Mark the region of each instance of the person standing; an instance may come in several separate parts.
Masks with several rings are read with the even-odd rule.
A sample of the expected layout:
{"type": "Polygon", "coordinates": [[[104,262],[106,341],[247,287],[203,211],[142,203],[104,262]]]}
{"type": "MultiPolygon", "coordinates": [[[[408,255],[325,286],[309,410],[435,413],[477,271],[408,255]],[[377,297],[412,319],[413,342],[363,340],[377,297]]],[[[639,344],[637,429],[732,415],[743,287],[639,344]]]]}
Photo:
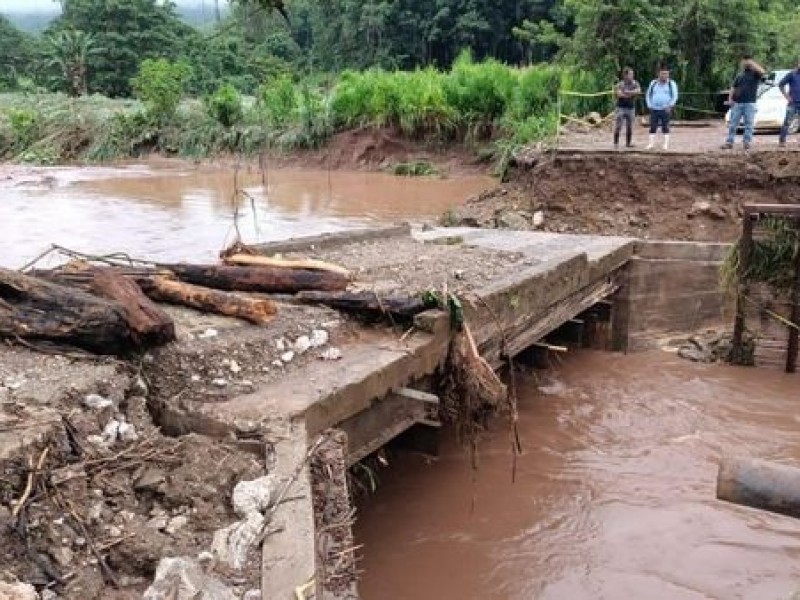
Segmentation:
{"type": "Polygon", "coordinates": [[[749,150],[752,146],[758,89],[766,71],[748,55],[744,55],[741,60],[741,72],[737,75],[729,92],[728,102],[731,106],[730,113],[728,133],[723,149],[733,149],[736,132],[743,117],[744,120],[744,132],[743,141],[745,150],[749,150]]]}
{"type": "Polygon", "coordinates": [[[646,94],[646,103],[650,113],[650,126],[648,150],[653,148],[659,126],[663,133],[663,149],[668,151],[670,136],[670,120],[678,99],[678,88],[676,83],[670,79],[670,72],[668,68],[662,67],[659,72],[657,79],[651,81],[646,94]]]}
{"type": "Polygon", "coordinates": [[[614,92],[617,99],[616,105],[616,119],[614,133],[614,148],[618,149],[620,135],[623,123],[624,121],[626,128],[626,147],[632,148],[633,125],[635,118],[635,100],[637,96],[641,94],[640,84],[634,79],[634,71],[629,67],[625,67],[622,72],[622,78],[615,86],[614,92]]]}
{"type": "Polygon", "coordinates": [[[793,120],[800,115],[800,60],[799,58],[796,67],[782,78],[778,84],[779,89],[787,101],[787,106],[785,119],[780,131],[779,146],[785,146],[790,126],[793,120]]]}

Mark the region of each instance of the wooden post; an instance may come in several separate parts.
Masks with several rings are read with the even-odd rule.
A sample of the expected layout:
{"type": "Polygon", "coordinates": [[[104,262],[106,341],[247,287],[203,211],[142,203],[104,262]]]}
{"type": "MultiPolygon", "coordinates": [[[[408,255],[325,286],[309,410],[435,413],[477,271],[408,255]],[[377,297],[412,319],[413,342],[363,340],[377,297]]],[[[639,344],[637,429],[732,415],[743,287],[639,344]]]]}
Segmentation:
{"type": "MultiPolygon", "coordinates": [[[[800,339],[800,331],[797,330],[800,325],[800,248],[798,248],[795,260],[794,288],[792,296],[792,304],[790,320],[795,326],[789,328],[789,338],[787,350],[786,373],[794,373],[797,369],[798,350],[800,339]]],[[[800,218],[794,220],[796,230],[800,235],[800,218]]]]}
{"type": "Polygon", "coordinates": [[[745,297],[748,290],[746,278],[749,267],[750,255],[752,247],[752,240],[754,224],[754,215],[747,211],[745,211],[742,236],[739,242],[739,262],[737,280],[736,314],[732,344],[734,355],[739,361],[741,359],[742,345],[745,323],[745,297]]]}

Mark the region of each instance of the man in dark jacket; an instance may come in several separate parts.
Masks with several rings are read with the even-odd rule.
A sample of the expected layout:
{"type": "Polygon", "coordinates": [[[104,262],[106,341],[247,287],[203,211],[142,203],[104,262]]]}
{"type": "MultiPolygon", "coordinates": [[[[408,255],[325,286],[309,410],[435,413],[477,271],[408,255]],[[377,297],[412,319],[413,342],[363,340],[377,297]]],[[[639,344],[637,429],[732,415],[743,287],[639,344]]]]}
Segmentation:
{"type": "Polygon", "coordinates": [[[614,89],[614,93],[616,97],[616,120],[614,132],[614,148],[618,149],[621,130],[624,121],[626,128],[626,145],[628,148],[632,147],[633,123],[635,119],[635,102],[636,98],[641,92],[640,84],[635,80],[633,69],[627,67],[622,70],[622,79],[616,85],[614,89]]]}
{"type": "Polygon", "coordinates": [[[729,92],[728,104],[731,105],[728,135],[722,149],[733,149],[735,137],[740,122],[744,117],[744,149],[748,150],[752,146],[758,89],[765,73],[764,68],[754,61],[750,55],[744,55],[741,61],[741,72],[737,75],[729,92]]]}
{"type": "Polygon", "coordinates": [[[778,82],[778,86],[787,101],[787,106],[785,120],[780,132],[779,145],[785,147],[790,125],[793,120],[800,115],[800,59],[798,59],[796,68],[791,71],[778,82]]]}

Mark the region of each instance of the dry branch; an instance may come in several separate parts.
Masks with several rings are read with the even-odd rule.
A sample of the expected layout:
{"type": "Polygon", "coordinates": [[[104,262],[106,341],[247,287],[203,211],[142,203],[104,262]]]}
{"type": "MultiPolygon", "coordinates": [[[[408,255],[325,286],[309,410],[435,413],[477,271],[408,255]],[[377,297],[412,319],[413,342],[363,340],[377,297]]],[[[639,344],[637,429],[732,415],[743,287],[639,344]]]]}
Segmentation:
{"type": "Polygon", "coordinates": [[[176,264],[167,267],[180,280],[193,284],[222,290],[269,293],[294,293],[306,290],[337,291],[344,290],[348,283],[348,278],[338,273],[323,271],[314,271],[306,269],[290,269],[262,266],[256,267],[224,265],[220,266],[210,265],[176,264]]]}
{"type": "Polygon", "coordinates": [[[223,257],[223,262],[230,265],[264,267],[268,267],[292,269],[303,269],[315,271],[320,271],[336,273],[351,279],[351,274],[349,270],[341,266],[323,261],[311,259],[286,259],[249,254],[236,254],[223,257]]]}
{"type": "Polygon", "coordinates": [[[138,280],[146,294],[156,301],[187,306],[202,311],[240,318],[256,324],[265,324],[271,321],[277,312],[277,307],[274,302],[268,299],[210,289],[157,276],[153,278],[145,278],[138,280]]]}

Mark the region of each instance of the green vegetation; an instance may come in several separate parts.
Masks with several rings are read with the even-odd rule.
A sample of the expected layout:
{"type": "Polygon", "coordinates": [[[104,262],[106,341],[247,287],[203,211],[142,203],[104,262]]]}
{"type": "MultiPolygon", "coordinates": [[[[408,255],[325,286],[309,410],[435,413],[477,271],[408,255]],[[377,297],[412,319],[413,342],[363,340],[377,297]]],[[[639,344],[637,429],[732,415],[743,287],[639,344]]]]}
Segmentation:
{"type": "Polygon", "coordinates": [[[391,169],[392,174],[403,176],[418,177],[434,176],[439,175],[439,173],[435,166],[428,161],[424,160],[417,160],[412,162],[403,162],[395,164],[391,169]]]}
{"type": "MultiPolygon", "coordinates": [[[[341,129],[384,126],[410,138],[438,143],[465,143],[481,150],[491,143],[501,168],[519,145],[548,138],[557,126],[556,96],[559,90],[590,92],[608,89],[621,65],[632,65],[645,82],[661,61],[673,66],[673,74],[694,107],[710,107],[713,92],[727,86],[735,70],[737,55],[747,49],[770,68],[791,65],[800,43],[800,9],[791,0],[692,0],[679,6],[668,0],[331,0],[236,0],[219,20],[196,28],[181,19],[173,3],[154,0],[62,0],[63,12],[38,35],[23,33],[0,15],[0,91],[13,92],[0,105],[0,152],[7,157],[104,159],[155,151],[196,157],[217,152],[254,152],[268,146],[281,148],[318,147],[341,129]],[[89,109],[103,105],[99,114],[89,109]]],[[[609,98],[571,98],[562,105],[562,113],[608,112],[609,98]]]]}

